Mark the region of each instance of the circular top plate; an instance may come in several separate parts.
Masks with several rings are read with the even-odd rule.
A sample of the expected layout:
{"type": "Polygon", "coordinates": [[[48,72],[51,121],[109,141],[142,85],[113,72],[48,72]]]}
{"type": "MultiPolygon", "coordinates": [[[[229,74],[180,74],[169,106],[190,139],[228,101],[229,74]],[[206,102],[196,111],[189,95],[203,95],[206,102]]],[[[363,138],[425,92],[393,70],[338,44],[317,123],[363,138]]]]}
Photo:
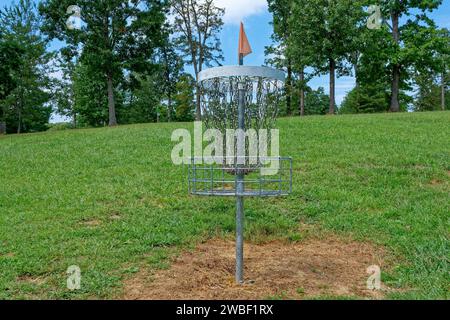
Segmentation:
{"type": "Polygon", "coordinates": [[[199,82],[215,78],[232,77],[260,77],[277,80],[283,81],[285,80],[285,76],[284,72],[279,70],[267,67],[251,66],[222,66],[208,69],[200,72],[198,76],[199,82]]]}

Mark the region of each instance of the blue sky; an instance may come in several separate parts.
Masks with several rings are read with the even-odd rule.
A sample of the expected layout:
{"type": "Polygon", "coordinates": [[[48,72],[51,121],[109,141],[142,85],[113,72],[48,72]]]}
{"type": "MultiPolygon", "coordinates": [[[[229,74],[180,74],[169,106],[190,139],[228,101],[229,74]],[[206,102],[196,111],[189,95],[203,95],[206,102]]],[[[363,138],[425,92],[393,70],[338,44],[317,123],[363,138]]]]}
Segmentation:
{"type": "MultiPolygon", "coordinates": [[[[264,51],[265,47],[271,44],[270,37],[272,33],[272,27],[270,24],[272,17],[267,8],[267,4],[266,0],[215,0],[218,6],[224,7],[226,11],[224,19],[225,24],[220,37],[225,58],[224,65],[230,65],[237,64],[237,50],[239,26],[240,21],[244,22],[246,31],[253,50],[252,54],[246,57],[245,62],[246,65],[263,65],[265,60],[264,51]]],[[[450,28],[450,0],[444,0],[442,5],[430,15],[440,27],[445,27],[450,28]]],[[[355,80],[351,77],[342,77],[337,79],[336,88],[336,100],[339,105],[345,96],[355,85],[355,80]]],[[[329,87],[328,81],[328,75],[312,79],[309,84],[312,88],[316,89],[321,86],[327,91],[329,87]]],[[[11,4],[14,1],[8,0],[0,0],[0,7],[11,4]]],[[[52,46],[52,50],[57,48],[61,45],[55,42],[52,46]]]]}

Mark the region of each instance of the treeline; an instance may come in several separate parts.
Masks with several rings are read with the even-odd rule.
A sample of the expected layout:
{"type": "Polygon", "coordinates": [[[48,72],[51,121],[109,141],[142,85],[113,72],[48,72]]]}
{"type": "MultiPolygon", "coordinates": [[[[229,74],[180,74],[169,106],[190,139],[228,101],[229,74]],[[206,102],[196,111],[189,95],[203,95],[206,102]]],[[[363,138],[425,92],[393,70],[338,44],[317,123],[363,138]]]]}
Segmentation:
{"type": "Polygon", "coordinates": [[[31,0],[20,0],[0,12],[0,132],[16,133],[46,130],[53,111],[70,118],[72,127],[98,126],[163,121],[191,121],[200,117],[199,97],[195,97],[196,78],[184,70],[186,65],[193,66],[196,75],[205,66],[220,63],[222,57],[218,35],[222,26],[223,9],[215,7],[213,0],[133,0],[129,1],[109,0],[78,0],[75,7],[72,0],[43,0],[37,5],[31,0]],[[50,50],[53,39],[63,46],[57,51],[50,50]]]}
{"type": "MultiPolygon", "coordinates": [[[[70,127],[89,127],[148,122],[201,120],[200,97],[197,88],[197,75],[203,68],[221,64],[223,60],[219,37],[223,22],[224,10],[216,6],[214,0],[77,0],[75,7],[72,0],[42,0],[37,6],[33,0],[21,0],[0,10],[0,133],[18,133],[48,130],[50,115],[57,113],[71,119],[70,127]]],[[[273,45],[266,50],[268,58],[266,63],[285,70],[287,75],[282,115],[295,115],[382,112],[389,111],[449,109],[450,99],[448,91],[449,80],[449,30],[438,28],[428,14],[442,3],[437,0],[410,1],[328,0],[268,0],[269,8],[273,15],[273,45]],[[356,85],[338,109],[335,100],[336,77],[351,75],[356,76],[356,85]],[[307,85],[313,77],[326,74],[330,75],[330,90],[327,94],[323,88],[313,90],[307,85]],[[368,28],[368,20],[374,25],[377,21],[373,17],[377,10],[368,10],[370,5],[378,5],[383,22],[378,28],[368,28]]]]}
{"type": "Polygon", "coordinates": [[[424,0],[420,1],[398,0],[269,0],[269,10],[273,13],[274,45],[266,49],[270,57],[267,62],[287,72],[286,91],[286,115],[298,114],[302,115],[314,113],[356,113],[413,111],[444,110],[450,107],[450,98],[447,90],[450,79],[449,71],[450,61],[450,41],[449,30],[438,28],[433,20],[429,17],[429,13],[438,8],[443,1],[437,0],[424,0]],[[313,77],[328,74],[330,79],[327,110],[325,112],[323,104],[309,105],[306,98],[312,94],[307,84],[313,77]],[[356,76],[356,86],[346,97],[339,109],[335,106],[336,77],[347,76],[356,76]]]}

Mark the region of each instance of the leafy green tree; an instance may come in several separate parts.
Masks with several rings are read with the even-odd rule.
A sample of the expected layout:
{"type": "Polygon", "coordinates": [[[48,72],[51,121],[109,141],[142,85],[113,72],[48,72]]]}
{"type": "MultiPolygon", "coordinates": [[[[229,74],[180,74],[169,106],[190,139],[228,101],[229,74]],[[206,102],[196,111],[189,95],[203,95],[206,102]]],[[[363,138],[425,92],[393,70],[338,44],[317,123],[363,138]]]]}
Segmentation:
{"type": "Polygon", "coordinates": [[[443,46],[439,51],[437,56],[438,62],[437,74],[438,72],[440,79],[441,109],[442,111],[449,110],[450,102],[447,97],[449,95],[448,88],[450,85],[450,30],[446,28],[440,30],[439,35],[441,39],[443,46]]]}
{"type": "Polygon", "coordinates": [[[214,64],[220,64],[223,59],[219,36],[220,31],[223,25],[223,21],[224,9],[219,8],[215,5],[214,0],[171,0],[170,2],[174,19],[174,29],[176,33],[175,43],[180,50],[186,62],[193,67],[196,80],[196,119],[201,121],[200,91],[197,84],[198,78],[198,74],[202,71],[204,66],[211,66],[214,64]]]}
{"type": "Polygon", "coordinates": [[[309,88],[306,90],[305,101],[305,112],[304,110],[305,115],[323,115],[327,114],[328,110],[329,110],[330,98],[325,92],[323,87],[320,87],[316,90],[309,88]]]}
{"type": "Polygon", "coordinates": [[[88,126],[93,127],[104,126],[108,124],[108,110],[106,107],[108,104],[107,96],[104,94],[107,89],[104,77],[88,64],[81,62],[75,66],[72,81],[73,79],[73,100],[74,106],[73,113],[77,114],[77,120],[78,126],[88,126]]]}
{"type": "Polygon", "coordinates": [[[162,88],[163,98],[167,103],[167,121],[170,122],[174,120],[173,99],[177,89],[176,87],[182,73],[184,64],[176,49],[174,41],[170,38],[170,34],[174,32],[173,26],[168,23],[166,23],[164,27],[164,40],[160,48],[157,53],[158,60],[161,77],[155,79],[162,88]]]}
{"type": "MultiPolygon", "coordinates": [[[[390,54],[389,47],[391,40],[389,32],[386,28],[374,29],[368,29],[365,24],[360,30],[357,36],[354,40],[354,50],[351,59],[356,79],[356,87],[349,93],[340,109],[340,113],[357,113],[384,112],[389,110],[390,96],[391,72],[385,67],[389,64],[390,54]]],[[[402,89],[408,89],[406,82],[402,82],[402,89]]],[[[402,106],[406,111],[406,101],[401,100],[402,106]]]]}
{"type": "Polygon", "coordinates": [[[111,127],[117,125],[116,104],[116,92],[123,78],[124,71],[145,73],[153,71],[151,58],[154,52],[155,48],[159,47],[163,38],[161,29],[165,19],[164,15],[165,1],[159,0],[134,0],[130,1],[116,0],[99,0],[95,1],[85,0],[77,0],[77,5],[81,10],[81,16],[83,23],[81,29],[68,28],[66,23],[71,12],[67,13],[67,9],[73,4],[71,0],[45,0],[40,3],[40,11],[45,20],[44,30],[49,36],[66,42],[68,46],[76,47],[81,44],[83,49],[80,59],[103,78],[106,86],[105,92],[108,103],[108,122],[111,127]]]}
{"type": "Polygon", "coordinates": [[[441,77],[440,89],[441,97],[441,111],[450,110],[450,98],[449,100],[450,93],[448,89],[450,85],[450,61],[446,62],[444,62],[441,77]]]}
{"type": "MultiPolygon", "coordinates": [[[[339,113],[343,114],[348,113],[361,113],[384,112],[389,110],[390,94],[390,74],[386,67],[389,60],[389,51],[384,48],[389,47],[390,39],[390,34],[385,28],[375,29],[369,29],[365,24],[362,26],[358,26],[359,31],[357,35],[353,40],[353,52],[350,52],[350,60],[354,70],[354,74],[356,78],[356,86],[348,93],[339,109],[339,113]]],[[[403,103],[404,108],[406,109],[406,103],[403,103]]]]}
{"type": "Polygon", "coordinates": [[[267,59],[267,63],[281,69],[283,69],[287,72],[286,89],[286,114],[291,114],[292,110],[291,104],[298,106],[300,116],[305,115],[305,90],[309,90],[307,84],[314,74],[305,73],[306,68],[313,63],[311,54],[306,49],[306,38],[302,33],[302,29],[305,23],[299,23],[299,19],[308,19],[303,15],[297,14],[294,20],[292,17],[294,2],[298,11],[302,3],[291,0],[269,0],[269,10],[273,15],[273,21],[274,31],[272,38],[274,44],[266,48],[266,54],[271,57],[267,59]],[[298,91],[298,97],[293,94],[298,91]]]}
{"type": "Polygon", "coordinates": [[[299,0],[294,2],[291,16],[292,28],[290,45],[295,57],[295,52],[301,52],[306,56],[310,58],[310,64],[315,70],[316,74],[330,73],[330,97],[329,114],[335,113],[335,86],[336,72],[338,76],[349,74],[349,68],[347,64],[349,59],[349,55],[352,51],[353,38],[357,35],[358,29],[358,23],[364,15],[360,4],[352,0],[299,0]]]}
{"type": "Polygon", "coordinates": [[[284,69],[287,73],[285,89],[286,114],[290,116],[292,113],[292,106],[294,75],[292,59],[287,52],[291,28],[289,24],[291,22],[289,18],[292,13],[292,0],[268,0],[268,7],[273,16],[273,23],[272,21],[274,32],[272,36],[273,45],[266,47],[266,56],[270,57],[265,61],[270,65],[274,66],[279,69],[284,69]]]}
{"type": "Polygon", "coordinates": [[[443,60],[441,76],[440,75],[441,80],[440,83],[441,105],[441,111],[450,110],[450,102],[449,97],[450,93],[448,89],[450,85],[450,61],[448,58],[450,55],[443,60]]]}
{"type": "Polygon", "coordinates": [[[168,117],[167,112],[169,111],[163,112],[163,106],[159,105],[165,93],[165,88],[161,84],[163,78],[162,78],[160,73],[156,73],[152,75],[136,75],[137,83],[130,92],[130,98],[126,107],[126,111],[123,119],[125,123],[141,123],[160,122],[162,113],[164,113],[164,118],[168,117]]]}
{"type": "Polygon", "coordinates": [[[58,68],[61,75],[61,79],[55,79],[55,87],[53,100],[56,107],[55,110],[60,115],[71,118],[73,127],[76,128],[77,126],[77,114],[75,109],[74,94],[74,76],[76,65],[76,63],[71,55],[68,56],[64,54],[64,50],[62,50],[56,59],[58,64],[58,68]]]}
{"type": "Polygon", "coordinates": [[[13,43],[19,50],[18,61],[7,77],[16,85],[3,100],[2,105],[3,120],[6,124],[7,131],[20,133],[46,130],[49,119],[52,111],[49,102],[51,98],[52,82],[48,75],[51,73],[50,62],[53,56],[52,52],[47,52],[48,41],[40,32],[41,20],[37,12],[35,4],[30,0],[20,0],[18,3],[0,10],[0,33],[6,43],[13,43]]]}
{"type": "Polygon", "coordinates": [[[445,109],[445,99],[446,75],[448,72],[448,57],[450,53],[450,37],[447,29],[438,29],[431,22],[429,26],[419,25],[413,25],[404,33],[405,43],[405,51],[412,55],[410,72],[416,91],[416,99],[414,103],[414,109],[419,111],[426,110],[434,110],[445,109]],[[418,51],[416,43],[420,42],[427,43],[427,48],[418,51]]]}
{"type": "MultiPolygon", "coordinates": [[[[426,13],[436,9],[442,2],[442,0],[380,0],[369,2],[380,5],[384,17],[390,17],[391,24],[384,24],[390,29],[392,38],[389,48],[389,66],[391,74],[391,91],[390,112],[397,112],[401,110],[400,97],[401,86],[402,80],[408,79],[407,75],[401,75],[407,72],[411,65],[427,57],[431,59],[430,50],[433,46],[430,42],[436,41],[436,37],[426,37],[424,33],[428,33],[427,26],[433,27],[434,23],[427,17],[426,13]],[[403,25],[399,22],[403,16],[411,17],[403,25]]],[[[426,59],[427,64],[430,59],[426,59]]]]}
{"type": "Polygon", "coordinates": [[[424,73],[422,74],[417,74],[414,79],[417,86],[416,94],[415,99],[413,105],[414,111],[435,111],[441,109],[441,87],[437,82],[435,77],[431,74],[424,73]]]}
{"type": "Polygon", "coordinates": [[[176,117],[177,121],[185,122],[194,120],[195,101],[193,93],[193,90],[195,86],[195,81],[193,77],[188,74],[183,74],[180,78],[176,85],[175,105],[176,107],[176,117]]]}
{"type": "Polygon", "coordinates": [[[348,93],[341,105],[339,109],[339,113],[343,114],[354,113],[368,113],[383,112],[387,111],[387,107],[389,102],[389,96],[390,98],[388,87],[386,84],[375,82],[371,84],[361,84],[348,93]]]}
{"type": "Polygon", "coordinates": [[[20,62],[20,57],[23,52],[17,44],[13,42],[4,40],[0,35],[0,134],[6,134],[6,118],[5,120],[6,113],[5,106],[3,102],[9,95],[17,86],[16,80],[13,76],[13,70],[19,68],[20,62]]]}
{"type": "MultiPolygon", "coordinates": [[[[422,33],[426,32],[421,38],[429,38],[428,42],[433,50],[428,49],[426,53],[432,56],[428,56],[418,57],[414,69],[413,81],[416,89],[416,94],[413,106],[415,111],[426,111],[443,110],[448,109],[447,89],[450,79],[449,75],[450,71],[450,32],[446,29],[439,29],[428,27],[422,33]]],[[[417,36],[415,34],[411,36],[417,36]]]]}

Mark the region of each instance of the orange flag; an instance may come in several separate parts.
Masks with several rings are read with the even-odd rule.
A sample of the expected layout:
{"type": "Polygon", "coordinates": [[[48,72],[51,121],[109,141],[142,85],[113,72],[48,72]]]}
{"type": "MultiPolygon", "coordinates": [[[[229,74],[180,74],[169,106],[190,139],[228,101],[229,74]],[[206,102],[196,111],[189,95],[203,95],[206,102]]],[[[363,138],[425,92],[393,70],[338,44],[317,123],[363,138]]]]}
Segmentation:
{"type": "Polygon", "coordinates": [[[241,22],[240,28],[239,39],[239,46],[238,50],[239,56],[239,64],[242,65],[243,63],[243,58],[248,55],[252,53],[252,50],[249,42],[245,32],[243,23],[241,22]]]}

